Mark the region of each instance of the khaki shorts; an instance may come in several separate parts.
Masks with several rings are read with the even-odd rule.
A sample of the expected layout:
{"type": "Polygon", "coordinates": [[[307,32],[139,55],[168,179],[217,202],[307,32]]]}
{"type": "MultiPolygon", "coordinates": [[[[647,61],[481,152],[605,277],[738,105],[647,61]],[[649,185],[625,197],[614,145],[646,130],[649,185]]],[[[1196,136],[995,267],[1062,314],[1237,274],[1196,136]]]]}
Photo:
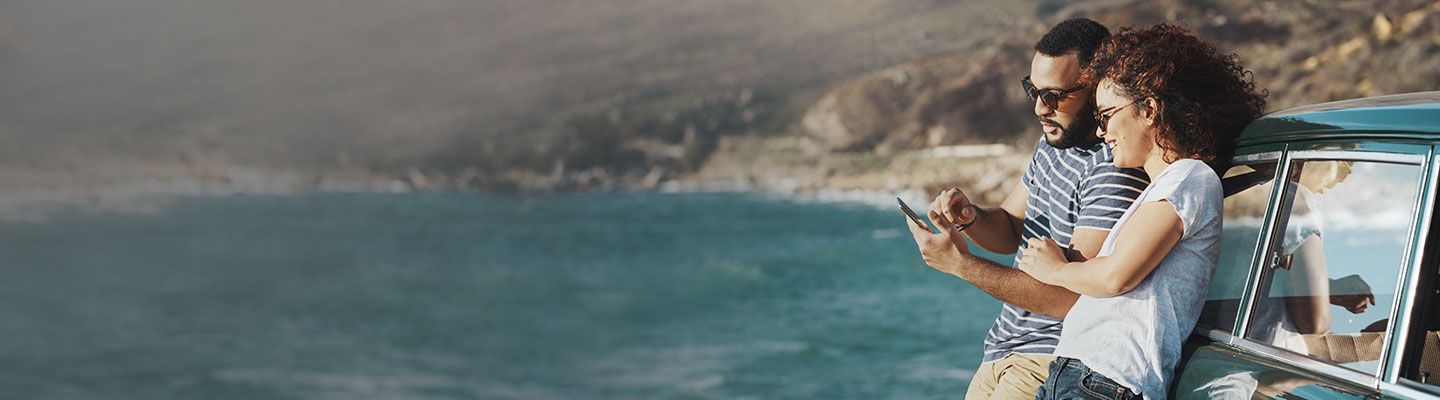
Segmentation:
{"type": "Polygon", "coordinates": [[[1031,400],[1035,398],[1037,390],[1047,378],[1050,364],[1057,358],[1051,355],[1013,353],[997,361],[981,364],[971,382],[966,394],[966,399],[974,400],[979,399],[1031,400]]]}

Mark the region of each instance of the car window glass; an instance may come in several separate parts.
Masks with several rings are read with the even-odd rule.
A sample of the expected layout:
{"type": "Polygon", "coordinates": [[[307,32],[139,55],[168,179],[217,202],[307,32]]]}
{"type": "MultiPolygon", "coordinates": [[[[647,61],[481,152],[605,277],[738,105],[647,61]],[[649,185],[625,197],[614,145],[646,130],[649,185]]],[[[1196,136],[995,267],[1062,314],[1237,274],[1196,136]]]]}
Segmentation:
{"type": "Polygon", "coordinates": [[[1420,166],[1374,162],[1373,161],[1295,161],[1284,183],[1284,198],[1289,207],[1277,217],[1284,227],[1275,231],[1272,247],[1260,284],[1247,338],[1373,375],[1377,373],[1380,354],[1387,340],[1388,321],[1414,216],[1414,198],[1420,175],[1420,166]]]}
{"type": "Polygon", "coordinates": [[[1277,163],[1272,161],[1232,166],[1223,176],[1222,183],[1225,195],[1220,257],[1203,310],[1197,324],[1198,329],[1215,329],[1227,332],[1233,331],[1241,296],[1244,290],[1259,238],[1265,213],[1270,199],[1277,163]]]}

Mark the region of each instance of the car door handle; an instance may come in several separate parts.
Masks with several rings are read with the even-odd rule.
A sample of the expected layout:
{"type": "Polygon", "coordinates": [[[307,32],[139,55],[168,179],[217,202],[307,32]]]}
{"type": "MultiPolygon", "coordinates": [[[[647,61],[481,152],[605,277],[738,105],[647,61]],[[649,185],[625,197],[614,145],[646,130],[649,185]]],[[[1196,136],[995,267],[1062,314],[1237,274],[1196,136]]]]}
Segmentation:
{"type": "Polygon", "coordinates": [[[1291,267],[1291,262],[1293,259],[1293,254],[1282,255],[1279,251],[1270,253],[1269,262],[1269,267],[1273,269],[1280,269],[1289,270],[1291,267]]]}

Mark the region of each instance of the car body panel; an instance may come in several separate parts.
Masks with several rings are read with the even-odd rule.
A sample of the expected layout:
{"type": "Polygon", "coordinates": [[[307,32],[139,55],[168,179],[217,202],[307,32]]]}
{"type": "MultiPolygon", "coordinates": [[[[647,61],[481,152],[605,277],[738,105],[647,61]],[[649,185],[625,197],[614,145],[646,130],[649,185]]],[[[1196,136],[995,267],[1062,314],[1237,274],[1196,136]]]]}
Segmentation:
{"type": "Polygon", "coordinates": [[[1267,143],[1283,143],[1321,138],[1342,139],[1434,140],[1440,139],[1440,92],[1424,92],[1326,103],[1290,109],[1270,114],[1252,123],[1236,141],[1238,148],[1267,143]]]}

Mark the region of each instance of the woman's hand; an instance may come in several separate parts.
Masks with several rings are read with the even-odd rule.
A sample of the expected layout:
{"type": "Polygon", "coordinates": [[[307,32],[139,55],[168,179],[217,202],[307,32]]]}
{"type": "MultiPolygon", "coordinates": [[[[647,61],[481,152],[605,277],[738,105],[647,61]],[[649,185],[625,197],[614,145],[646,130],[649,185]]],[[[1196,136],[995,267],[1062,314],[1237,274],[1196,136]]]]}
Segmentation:
{"type": "Polygon", "coordinates": [[[1061,247],[1052,238],[1033,238],[1027,241],[1027,248],[1022,252],[1019,264],[1020,269],[1041,282],[1052,285],[1061,285],[1053,279],[1057,270],[1068,261],[1065,255],[1065,249],[1061,247]]]}

